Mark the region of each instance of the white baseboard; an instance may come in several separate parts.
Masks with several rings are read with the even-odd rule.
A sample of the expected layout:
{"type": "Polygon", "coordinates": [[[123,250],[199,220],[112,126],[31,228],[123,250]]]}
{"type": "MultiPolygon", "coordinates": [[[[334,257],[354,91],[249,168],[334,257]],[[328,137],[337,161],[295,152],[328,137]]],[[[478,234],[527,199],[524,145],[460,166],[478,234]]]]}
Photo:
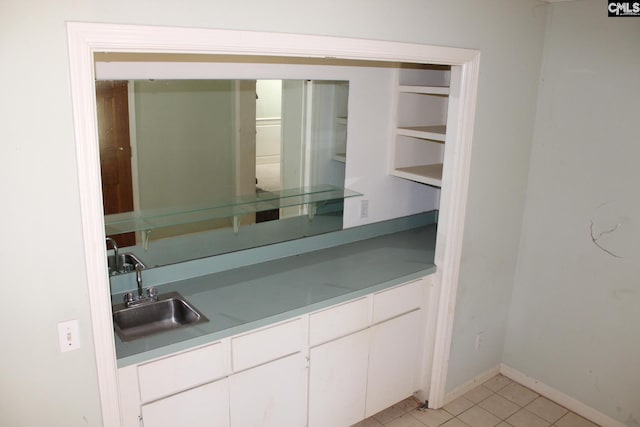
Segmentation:
{"type": "Polygon", "coordinates": [[[501,365],[498,365],[490,369],[475,377],[471,380],[457,387],[445,395],[444,400],[445,405],[485,382],[501,372],[501,365]]]}
{"type": "Polygon", "coordinates": [[[501,364],[499,370],[501,374],[518,383],[525,386],[577,414],[599,425],[609,427],[625,427],[625,424],[612,418],[569,396],[552,387],[541,382],[505,364],[501,364]]]}

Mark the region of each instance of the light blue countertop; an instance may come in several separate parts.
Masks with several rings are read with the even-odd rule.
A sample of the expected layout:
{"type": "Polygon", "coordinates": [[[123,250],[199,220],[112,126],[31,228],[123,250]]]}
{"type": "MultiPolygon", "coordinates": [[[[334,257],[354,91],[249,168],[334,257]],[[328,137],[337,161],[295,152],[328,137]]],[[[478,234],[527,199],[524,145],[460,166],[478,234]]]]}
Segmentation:
{"type": "MultiPolygon", "coordinates": [[[[436,268],[433,262],[437,227],[433,224],[332,247],[165,284],[157,287],[159,293],[177,291],[209,318],[208,322],[159,334],[125,343],[116,336],[116,350],[119,368],[211,342],[355,298],[433,273],[436,268]]],[[[114,301],[121,301],[121,295],[114,295],[114,301]]]]}

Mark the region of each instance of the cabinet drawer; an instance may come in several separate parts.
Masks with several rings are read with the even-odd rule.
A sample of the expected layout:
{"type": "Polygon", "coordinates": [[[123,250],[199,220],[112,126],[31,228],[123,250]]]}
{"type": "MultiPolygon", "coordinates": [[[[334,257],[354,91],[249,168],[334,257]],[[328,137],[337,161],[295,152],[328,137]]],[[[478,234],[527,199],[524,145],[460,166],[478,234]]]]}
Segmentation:
{"type": "Polygon", "coordinates": [[[219,427],[226,427],[230,426],[229,413],[229,379],[225,378],[215,382],[200,386],[142,406],[141,411],[145,427],[173,427],[177,426],[204,427],[214,426],[219,427]]]}
{"type": "Polygon", "coordinates": [[[237,372],[302,350],[304,342],[304,332],[302,319],[296,319],[291,321],[244,335],[238,337],[232,338],[232,357],[233,371],[237,372]]]}
{"type": "Polygon", "coordinates": [[[420,280],[403,285],[378,293],[374,295],[373,310],[373,322],[377,323],[410,311],[420,307],[423,300],[423,280],[420,280]]]}
{"type": "Polygon", "coordinates": [[[365,328],[369,325],[370,313],[370,298],[366,297],[311,314],[309,321],[310,346],[314,346],[365,328]]]}
{"type": "Polygon", "coordinates": [[[139,366],[138,371],[140,386],[140,396],[142,402],[147,402],[199,385],[209,382],[227,375],[230,371],[228,360],[228,341],[218,343],[201,348],[171,356],[139,366]]]}

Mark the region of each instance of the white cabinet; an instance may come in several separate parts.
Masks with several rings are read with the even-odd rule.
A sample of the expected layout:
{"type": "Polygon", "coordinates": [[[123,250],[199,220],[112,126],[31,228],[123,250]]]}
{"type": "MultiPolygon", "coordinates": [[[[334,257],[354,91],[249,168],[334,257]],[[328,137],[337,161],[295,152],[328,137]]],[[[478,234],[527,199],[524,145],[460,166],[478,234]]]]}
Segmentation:
{"type": "Polygon", "coordinates": [[[232,357],[234,374],[230,376],[230,415],[232,427],[278,427],[283,426],[302,427],[306,424],[307,380],[306,358],[302,353],[305,341],[304,322],[299,318],[284,323],[232,338],[232,357]]]}
{"type": "Polygon", "coordinates": [[[233,371],[237,372],[296,352],[300,352],[303,348],[305,335],[304,328],[304,322],[299,318],[286,322],[265,328],[232,338],[231,342],[232,348],[232,359],[233,371]]]}
{"type": "Polygon", "coordinates": [[[419,387],[419,357],[423,340],[424,326],[421,322],[421,309],[409,313],[374,326],[371,330],[371,339],[368,372],[366,409],[365,418],[370,416],[412,395],[419,387]]]}
{"type": "Polygon", "coordinates": [[[149,402],[224,377],[230,373],[228,354],[228,342],[225,341],[181,353],[139,365],[138,372],[140,387],[140,397],[142,402],[149,402]]]}
{"type": "Polygon", "coordinates": [[[230,418],[232,427],[280,427],[284,426],[301,427],[306,426],[307,386],[307,379],[306,359],[300,352],[286,357],[270,362],[233,375],[229,378],[230,384],[230,418]]]}
{"type": "Polygon", "coordinates": [[[397,121],[391,156],[390,174],[437,187],[442,186],[442,174],[448,103],[450,72],[450,67],[423,65],[412,67],[402,67],[398,71],[397,108],[397,121]]]}
{"type": "Polygon", "coordinates": [[[221,380],[179,393],[172,396],[143,405],[141,410],[144,427],[173,427],[178,426],[201,427],[229,427],[229,401],[228,378],[221,380]]]}
{"type": "Polygon", "coordinates": [[[425,333],[426,281],[419,280],[361,297],[335,306],[242,334],[208,345],[147,362],[118,369],[123,426],[128,427],[144,427],[184,426],[249,427],[348,427],[410,396],[421,387],[421,362],[425,333]]]}
{"type": "Polygon", "coordinates": [[[310,349],[309,398],[309,427],[347,427],[388,407],[410,396],[420,388],[420,358],[424,336],[423,307],[425,296],[425,284],[420,280],[384,291],[365,298],[315,313],[310,315],[310,345],[332,339],[310,349]]]}
{"type": "Polygon", "coordinates": [[[361,331],[310,349],[309,398],[309,427],[345,427],[353,425],[364,418],[369,347],[369,328],[361,331]]]}

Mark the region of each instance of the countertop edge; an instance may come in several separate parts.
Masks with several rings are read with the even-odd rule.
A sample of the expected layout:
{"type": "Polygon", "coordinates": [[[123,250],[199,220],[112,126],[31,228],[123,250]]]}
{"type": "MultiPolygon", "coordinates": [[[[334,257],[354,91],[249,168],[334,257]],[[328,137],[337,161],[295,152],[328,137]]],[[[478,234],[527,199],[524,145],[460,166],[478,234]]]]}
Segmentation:
{"type": "Polygon", "coordinates": [[[370,294],[374,293],[414,280],[427,276],[436,272],[436,265],[430,267],[377,284],[302,307],[232,327],[219,331],[164,346],[117,359],[117,367],[122,368],[128,366],[147,362],[173,354],[211,344],[224,339],[296,317],[304,315],[338,304],[370,294]]]}

